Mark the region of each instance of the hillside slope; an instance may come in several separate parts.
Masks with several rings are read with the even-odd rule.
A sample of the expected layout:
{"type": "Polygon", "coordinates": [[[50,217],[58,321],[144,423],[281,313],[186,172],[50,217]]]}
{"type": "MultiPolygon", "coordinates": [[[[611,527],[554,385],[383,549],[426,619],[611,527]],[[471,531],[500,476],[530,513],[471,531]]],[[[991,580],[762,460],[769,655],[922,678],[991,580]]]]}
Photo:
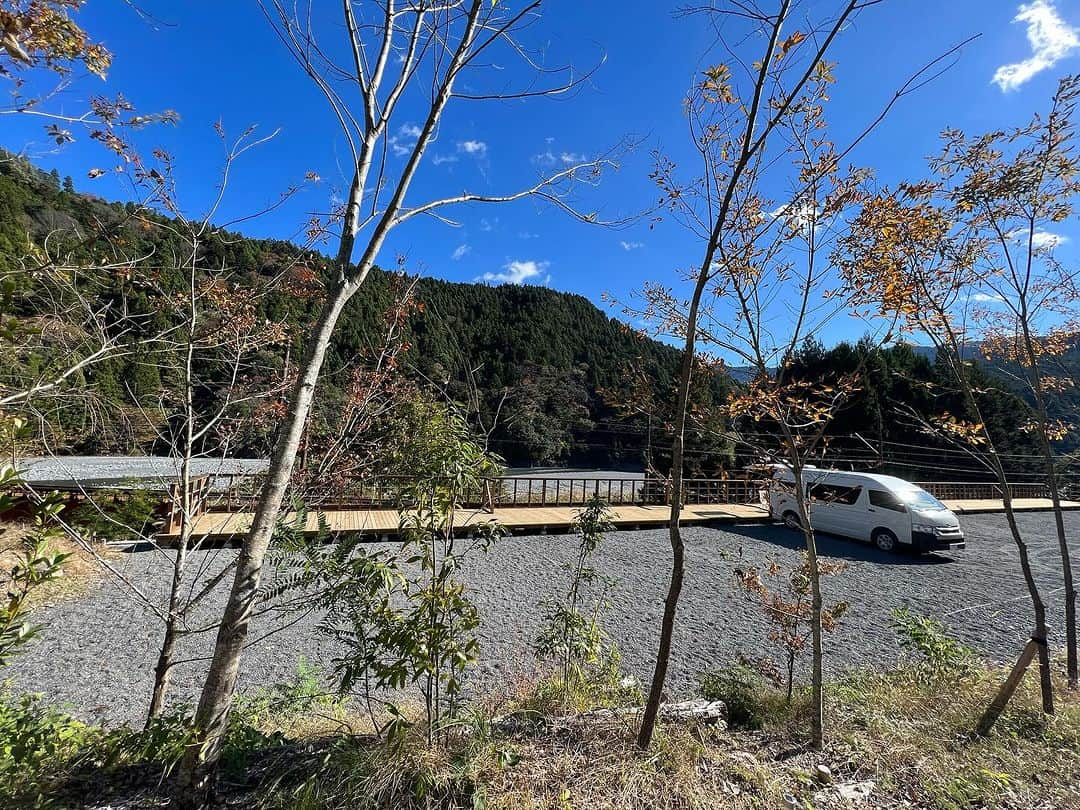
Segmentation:
{"type": "MultiPolygon", "coordinates": [[[[460,401],[473,400],[490,426],[497,411],[500,418],[492,435],[493,448],[514,464],[580,463],[640,466],[645,428],[618,420],[611,400],[632,366],[660,392],[669,388],[680,357],[675,348],[639,336],[581,296],[534,286],[463,284],[422,277],[415,295],[425,306],[409,319],[404,367],[411,374],[460,401]]],[[[0,272],[19,273],[30,243],[66,244],[75,256],[96,256],[122,242],[128,255],[169,256],[183,252],[165,217],[148,217],[163,224],[159,229],[130,219],[134,208],[74,192],[71,183],[9,154],[0,156],[0,272]]],[[[350,364],[370,351],[383,331],[384,315],[395,302],[395,275],[376,269],[343,313],[323,378],[330,401],[347,385],[350,364]]],[[[330,261],[316,254],[304,254],[290,243],[219,232],[206,245],[203,265],[232,268],[234,281],[256,287],[298,256],[319,275],[325,273],[330,261]]],[[[169,382],[134,348],[131,357],[98,365],[90,380],[112,400],[154,398],[169,382]]],[[[288,350],[266,354],[265,367],[281,369],[286,356],[297,357],[319,306],[317,297],[298,296],[278,287],[259,302],[262,316],[289,326],[288,350]]],[[[127,311],[148,316],[143,326],[146,330],[163,326],[152,294],[137,283],[107,282],[93,293],[105,301],[122,299],[127,311]]],[[[90,453],[125,449],[106,437],[84,436],[75,449],[90,453]]],[[[147,266],[159,278],[183,274],[167,267],[147,266]]],[[[260,453],[266,447],[235,447],[233,452],[260,453]]],[[[719,393],[724,384],[718,377],[711,386],[719,393]]]]}

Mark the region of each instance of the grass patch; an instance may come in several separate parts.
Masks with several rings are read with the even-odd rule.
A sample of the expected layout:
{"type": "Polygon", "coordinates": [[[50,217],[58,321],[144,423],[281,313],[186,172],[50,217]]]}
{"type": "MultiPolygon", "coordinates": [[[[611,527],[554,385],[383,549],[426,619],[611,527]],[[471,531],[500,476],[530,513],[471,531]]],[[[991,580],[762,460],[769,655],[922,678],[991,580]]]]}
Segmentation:
{"type": "Polygon", "coordinates": [[[741,662],[719,669],[699,674],[699,687],[702,697],[712,701],[719,700],[724,702],[728,711],[728,727],[733,730],[757,730],[783,723],[792,723],[809,717],[809,697],[806,689],[794,689],[790,699],[755,670],[741,662]]]}
{"type": "Polygon", "coordinates": [[[1006,713],[988,737],[977,736],[971,731],[1007,673],[1001,669],[976,669],[960,680],[927,680],[924,672],[907,670],[895,673],[853,675],[833,687],[829,710],[834,750],[872,773],[889,792],[911,797],[920,806],[957,810],[969,807],[1080,807],[1080,695],[1067,689],[1064,678],[1056,678],[1057,712],[1052,718],[1042,714],[1037,675],[1033,668],[1026,676],[1006,713]]]}
{"type": "MultiPolygon", "coordinates": [[[[429,747],[419,725],[389,739],[374,735],[372,726],[323,689],[318,671],[302,664],[292,683],[246,695],[233,714],[224,764],[231,800],[244,806],[283,810],[490,808],[567,810],[577,808],[702,810],[717,808],[847,807],[837,787],[865,786],[865,807],[972,808],[1080,808],[1080,696],[1058,683],[1058,714],[1050,718],[1041,715],[1036,673],[1030,672],[993,733],[982,739],[970,731],[1005,675],[1001,669],[963,668],[963,674],[940,677],[916,666],[889,673],[855,673],[827,686],[827,750],[816,754],[807,750],[806,690],[797,690],[790,704],[780,691],[737,670],[703,678],[703,692],[731,700],[733,727],[725,730],[683,723],[662,722],[649,752],[640,752],[633,741],[639,718],[633,711],[587,712],[597,708],[624,709],[641,701],[611,665],[585,673],[565,691],[560,675],[523,686],[509,697],[483,702],[452,723],[444,744],[429,747]],[[835,781],[825,785],[814,774],[818,765],[828,766],[835,781]]],[[[124,795],[130,807],[160,806],[167,779],[186,741],[186,713],[163,719],[148,731],[107,730],[78,723],[32,699],[6,697],[0,711],[0,806],[65,806],[64,797],[124,795]]]]}
{"type": "MultiPolygon", "coordinates": [[[[49,539],[47,546],[50,552],[69,554],[62,567],[62,575],[35,588],[28,597],[27,602],[31,610],[61,601],[81,597],[103,579],[105,573],[99,561],[81,546],[62,536],[49,539]]],[[[13,523],[0,526],[0,589],[6,589],[9,575],[21,552],[23,538],[28,536],[32,528],[27,524],[13,523]]],[[[103,546],[96,550],[99,556],[114,559],[119,555],[103,546]]]]}

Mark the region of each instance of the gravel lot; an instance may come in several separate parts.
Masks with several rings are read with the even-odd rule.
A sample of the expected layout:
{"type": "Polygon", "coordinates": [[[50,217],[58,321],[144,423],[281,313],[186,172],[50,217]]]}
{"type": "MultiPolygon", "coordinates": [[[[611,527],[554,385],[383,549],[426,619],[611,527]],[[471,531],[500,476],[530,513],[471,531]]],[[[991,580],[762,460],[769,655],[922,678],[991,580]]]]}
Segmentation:
{"type": "MultiPolygon", "coordinates": [[[[1016,655],[1030,627],[1030,610],[1020,578],[1015,552],[1002,515],[963,516],[969,547],[953,555],[891,556],[854,542],[823,536],[819,540],[823,556],[848,563],[847,571],[826,581],[826,598],[847,600],[852,605],[841,629],[827,637],[828,664],[833,671],[857,664],[888,666],[897,660],[898,648],[889,624],[889,610],[900,605],[943,619],[966,641],[990,658],[1002,660],[1016,655]]],[[[37,618],[47,629],[0,677],[13,679],[13,689],[43,692],[81,717],[119,722],[141,720],[148,697],[161,625],[113,579],[107,579],[80,598],[40,609],[37,618]]],[[[669,684],[673,696],[693,690],[695,672],[731,660],[736,654],[760,655],[767,636],[763,620],[734,586],[733,569],[772,561],[797,562],[799,537],[777,526],[748,525],[687,529],[687,576],[680,605],[669,684]]],[[[483,655],[477,677],[494,686],[533,664],[529,648],[539,623],[538,602],[562,592],[574,546],[572,536],[509,537],[463,571],[481,612],[483,655]]],[[[608,596],[611,606],[604,623],[623,653],[625,666],[645,682],[649,678],[667,581],[669,552],[666,530],[613,533],[597,553],[595,568],[618,581],[608,596]]],[[[294,674],[299,656],[329,667],[334,646],[314,631],[315,616],[265,616],[257,622],[255,636],[266,636],[249,650],[244,662],[242,685],[279,683],[294,674]]],[[[1049,513],[1021,515],[1055,630],[1062,610],[1060,571],[1049,513]]],[[[170,560],[157,551],[122,554],[117,565],[151,598],[164,605],[170,560]]],[[[208,632],[189,638],[182,652],[191,660],[176,672],[174,693],[178,701],[193,701],[214,633],[208,632]]],[[[235,552],[224,548],[195,556],[207,576],[219,570],[235,552]]],[[[208,597],[199,614],[204,621],[219,613],[223,593],[208,597]]],[[[1080,531],[1080,512],[1066,517],[1072,538],[1080,531]]]]}

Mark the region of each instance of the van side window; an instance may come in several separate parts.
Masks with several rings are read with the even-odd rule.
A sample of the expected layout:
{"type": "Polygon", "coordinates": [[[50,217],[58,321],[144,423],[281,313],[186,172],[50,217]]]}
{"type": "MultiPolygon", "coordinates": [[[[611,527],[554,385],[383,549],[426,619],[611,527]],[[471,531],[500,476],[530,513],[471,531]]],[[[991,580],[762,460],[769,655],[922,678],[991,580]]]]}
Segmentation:
{"type": "Polygon", "coordinates": [[[896,496],[888,492],[870,489],[869,492],[869,499],[871,505],[895,511],[901,512],[905,511],[904,505],[896,496]]]}
{"type": "Polygon", "coordinates": [[[809,497],[816,502],[852,505],[856,503],[862,490],[861,486],[852,487],[828,484],[813,484],[808,487],[809,497]]]}

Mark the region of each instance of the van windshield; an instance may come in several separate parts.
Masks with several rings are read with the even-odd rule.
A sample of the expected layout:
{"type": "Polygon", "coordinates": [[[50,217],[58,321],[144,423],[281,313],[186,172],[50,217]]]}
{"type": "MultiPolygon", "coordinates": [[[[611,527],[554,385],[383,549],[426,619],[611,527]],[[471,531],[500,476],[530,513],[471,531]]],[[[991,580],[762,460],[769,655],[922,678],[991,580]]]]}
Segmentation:
{"type": "Polygon", "coordinates": [[[914,488],[909,490],[902,490],[896,493],[904,503],[917,510],[944,510],[948,508],[939,500],[924,490],[914,488]]]}

